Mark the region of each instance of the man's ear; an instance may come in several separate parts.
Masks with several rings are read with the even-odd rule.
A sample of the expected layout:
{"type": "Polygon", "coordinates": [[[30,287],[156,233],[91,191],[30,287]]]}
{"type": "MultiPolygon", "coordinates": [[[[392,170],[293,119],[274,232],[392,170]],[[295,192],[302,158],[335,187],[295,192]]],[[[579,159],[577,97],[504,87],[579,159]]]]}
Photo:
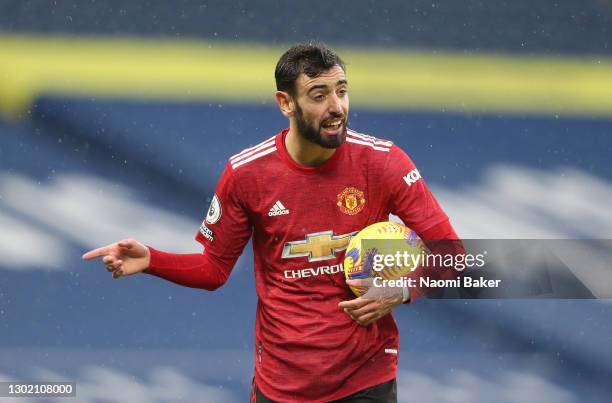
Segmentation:
{"type": "Polygon", "coordinates": [[[275,100],[278,105],[281,112],[285,117],[290,118],[294,116],[295,110],[294,102],[291,96],[287,92],[281,91],[277,91],[275,94],[275,100]]]}

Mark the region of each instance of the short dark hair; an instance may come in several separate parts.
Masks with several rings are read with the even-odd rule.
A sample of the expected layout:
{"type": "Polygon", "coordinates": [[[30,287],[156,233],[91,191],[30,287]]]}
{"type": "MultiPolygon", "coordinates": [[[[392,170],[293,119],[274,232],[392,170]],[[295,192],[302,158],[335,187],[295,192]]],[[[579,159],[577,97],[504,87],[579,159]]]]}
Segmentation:
{"type": "Polygon", "coordinates": [[[337,66],[341,67],[345,72],[345,64],[337,54],[323,43],[300,43],[293,46],[284,53],[280,58],[276,66],[275,73],[275,77],[277,90],[287,92],[292,95],[295,95],[295,83],[299,75],[303,73],[312,78],[316,77],[325,71],[337,66]]]}

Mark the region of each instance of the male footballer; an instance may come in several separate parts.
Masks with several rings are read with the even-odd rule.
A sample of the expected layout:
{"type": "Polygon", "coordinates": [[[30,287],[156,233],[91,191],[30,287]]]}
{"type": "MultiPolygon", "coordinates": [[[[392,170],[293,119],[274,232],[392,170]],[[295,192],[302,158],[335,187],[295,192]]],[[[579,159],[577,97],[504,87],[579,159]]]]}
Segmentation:
{"type": "Polygon", "coordinates": [[[297,44],[283,54],[275,67],[276,101],[281,112],[289,121],[289,128],[260,143],[230,157],[218,184],[209,210],[195,238],[203,245],[203,253],[177,254],[160,251],[129,239],[87,252],[83,259],[101,257],[114,278],[144,272],[185,286],[214,290],[224,284],[248,240],[252,237],[256,286],[258,301],[255,328],[255,371],[251,402],[397,402],[396,375],[398,357],[398,330],[391,312],[393,308],[422,294],[418,289],[389,289],[374,298],[353,296],[347,284],[362,285],[361,280],[345,280],[342,268],[344,252],[352,235],[371,224],[388,220],[389,214],[398,216],[425,240],[458,239],[446,215],[430,192],[410,158],[393,143],[348,129],[349,103],[348,82],[343,61],[332,50],[321,44],[297,44]]]}

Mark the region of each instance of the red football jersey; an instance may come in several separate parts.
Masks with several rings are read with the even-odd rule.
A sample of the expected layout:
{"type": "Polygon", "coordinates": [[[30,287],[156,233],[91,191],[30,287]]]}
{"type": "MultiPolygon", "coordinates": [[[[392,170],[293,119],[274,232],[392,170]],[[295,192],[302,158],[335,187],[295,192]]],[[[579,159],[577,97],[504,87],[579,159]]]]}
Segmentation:
{"type": "Polygon", "coordinates": [[[433,197],[411,159],[399,148],[390,142],[348,130],[346,140],[326,162],[316,167],[301,166],[290,158],[284,144],[287,129],[274,137],[231,157],[217,186],[211,206],[196,238],[204,247],[204,253],[197,258],[192,255],[191,270],[197,265],[201,280],[191,281],[187,270],[170,273],[163,268],[187,263],[188,257],[179,261],[172,255],[153,250],[149,272],[185,285],[214,289],[224,283],[249,238],[253,235],[254,267],[258,299],[255,336],[255,382],[265,396],[279,402],[307,401],[323,402],[342,398],[361,390],[393,379],[396,375],[398,344],[398,331],[391,313],[367,327],[360,326],[337,306],[339,302],[355,298],[345,283],[342,262],[350,237],[368,225],[388,219],[390,213],[398,216],[419,235],[448,218],[433,197]]]}

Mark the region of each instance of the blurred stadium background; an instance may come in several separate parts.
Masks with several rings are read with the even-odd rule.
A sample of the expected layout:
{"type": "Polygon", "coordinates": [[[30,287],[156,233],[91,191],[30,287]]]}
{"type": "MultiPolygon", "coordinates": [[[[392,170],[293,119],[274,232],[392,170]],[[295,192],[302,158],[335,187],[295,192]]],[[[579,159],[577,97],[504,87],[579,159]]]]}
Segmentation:
{"type": "MultiPolygon", "coordinates": [[[[1,1],[0,5],[0,380],[77,381],[78,402],[241,402],[247,399],[252,373],[252,347],[255,304],[250,246],[244,252],[227,285],[214,294],[185,288],[144,275],[113,282],[101,265],[81,263],[80,255],[89,248],[129,236],[177,253],[200,250],[193,240],[226,159],[235,152],[286,127],[273,102],[273,66],[284,49],[292,42],[317,39],[336,47],[347,62],[351,89],[351,127],[394,141],[410,153],[463,237],[536,238],[612,238],[612,2],[608,0],[371,1],[249,2],[134,1],[1,1]]],[[[609,300],[423,300],[395,313],[401,331],[400,402],[608,402],[612,386],[612,305],[609,300]]]]}

